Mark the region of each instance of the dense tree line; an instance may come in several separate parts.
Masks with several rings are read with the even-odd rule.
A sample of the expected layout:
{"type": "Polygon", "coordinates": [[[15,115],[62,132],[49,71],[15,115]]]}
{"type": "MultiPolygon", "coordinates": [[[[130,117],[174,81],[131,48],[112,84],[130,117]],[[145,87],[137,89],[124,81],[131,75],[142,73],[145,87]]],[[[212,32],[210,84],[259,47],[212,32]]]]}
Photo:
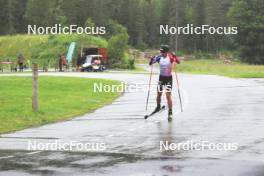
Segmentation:
{"type": "Polygon", "coordinates": [[[57,22],[64,25],[75,24],[82,26],[89,24],[100,26],[111,26],[113,24],[118,23],[126,27],[129,35],[129,44],[135,47],[143,49],[146,48],[156,48],[162,43],[168,43],[176,50],[181,50],[187,52],[194,52],[198,51],[214,53],[223,50],[229,50],[239,48],[241,52],[243,60],[252,63],[264,63],[263,54],[263,0],[166,0],[44,0],[0,0],[0,35],[20,33],[25,33],[27,28],[26,24],[34,24],[42,26],[51,26],[57,22]],[[159,26],[162,24],[172,26],[185,26],[188,24],[199,26],[206,24],[213,26],[231,26],[238,25],[240,34],[236,36],[228,35],[160,35],[159,26]],[[257,50],[258,56],[254,57],[257,50]],[[253,43],[248,42],[250,39],[253,43]]]}

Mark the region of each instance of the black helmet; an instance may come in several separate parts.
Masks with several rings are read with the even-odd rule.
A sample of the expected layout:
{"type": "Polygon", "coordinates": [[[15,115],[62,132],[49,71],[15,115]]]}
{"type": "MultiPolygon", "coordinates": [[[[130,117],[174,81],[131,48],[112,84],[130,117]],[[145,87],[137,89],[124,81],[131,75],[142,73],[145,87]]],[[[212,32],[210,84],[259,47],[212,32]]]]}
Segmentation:
{"type": "Polygon", "coordinates": [[[168,45],[161,45],[160,47],[160,51],[166,53],[164,52],[168,52],[170,49],[168,45]]]}

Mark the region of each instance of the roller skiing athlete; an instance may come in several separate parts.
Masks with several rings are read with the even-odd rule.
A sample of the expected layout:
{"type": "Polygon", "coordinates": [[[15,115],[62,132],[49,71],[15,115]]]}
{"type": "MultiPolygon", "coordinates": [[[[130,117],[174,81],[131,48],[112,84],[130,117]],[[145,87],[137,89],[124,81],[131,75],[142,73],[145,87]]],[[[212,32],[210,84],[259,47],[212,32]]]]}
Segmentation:
{"type": "Polygon", "coordinates": [[[180,64],[180,60],[175,54],[171,53],[168,45],[162,45],[160,48],[160,55],[155,56],[150,59],[149,65],[151,66],[157,62],[160,66],[160,72],[158,85],[157,90],[157,95],[156,100],[157,106],[153,112],[152,115],[158,112],[163,109],[164,109],[164,106],[161,106],[161,99],[163,91],[165,90],[168,108],[168,121],[171,121],[173,116],[172,107],[172,101],[171,92],[173,84],[172,74],[173,72],[173,64],[180,64]]]}

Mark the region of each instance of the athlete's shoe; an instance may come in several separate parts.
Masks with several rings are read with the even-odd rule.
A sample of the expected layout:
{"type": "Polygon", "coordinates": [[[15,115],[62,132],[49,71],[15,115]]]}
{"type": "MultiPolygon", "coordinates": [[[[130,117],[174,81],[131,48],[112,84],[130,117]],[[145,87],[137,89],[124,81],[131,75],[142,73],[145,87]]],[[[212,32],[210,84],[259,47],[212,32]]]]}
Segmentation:
{"type": "Polygon", "coordinates": [[[168,120],[169,122],[172,121],[173,115],[171,111],[169,111],[168,116],[168,120]]]}

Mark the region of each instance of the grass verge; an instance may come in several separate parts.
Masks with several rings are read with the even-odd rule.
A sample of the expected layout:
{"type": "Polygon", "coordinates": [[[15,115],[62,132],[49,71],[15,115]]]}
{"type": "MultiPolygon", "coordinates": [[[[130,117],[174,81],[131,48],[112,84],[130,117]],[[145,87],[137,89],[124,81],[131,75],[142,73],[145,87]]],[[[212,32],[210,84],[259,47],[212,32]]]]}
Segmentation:
{"type": "Polygon", "coordinates": [[[177,70],[180,72],[198,74],[208,74],[225,76],[237,78],[264,78],[264,66],[262,65],[251,65],[243,64],[235,62],[228,64],[224,64],[222,60],[218,60],[214,59],[210,60],[211,59],[199,59],[195,60],[188,60],[183,62],[179,65],[177,65],[177,70]]]}
{"type": "Polygon", "coordinates": [[[36,113],[32,112],[31,105],[31,77],[19,77],[13,76],[11,77],[0,77],[0,122],[0,133],[4,133],[23,129],[25,128],[38,126],[49,123],[56,122],[71,118],[75,116],[90,112],[111,102],[121,94],[119,93],[113,92],[93,93],[93,83],[101,83],[110,85],[119,84],[121,82],[99,79],[78,78],[60,77],[39,76],[39,112],[36,113]]]}

